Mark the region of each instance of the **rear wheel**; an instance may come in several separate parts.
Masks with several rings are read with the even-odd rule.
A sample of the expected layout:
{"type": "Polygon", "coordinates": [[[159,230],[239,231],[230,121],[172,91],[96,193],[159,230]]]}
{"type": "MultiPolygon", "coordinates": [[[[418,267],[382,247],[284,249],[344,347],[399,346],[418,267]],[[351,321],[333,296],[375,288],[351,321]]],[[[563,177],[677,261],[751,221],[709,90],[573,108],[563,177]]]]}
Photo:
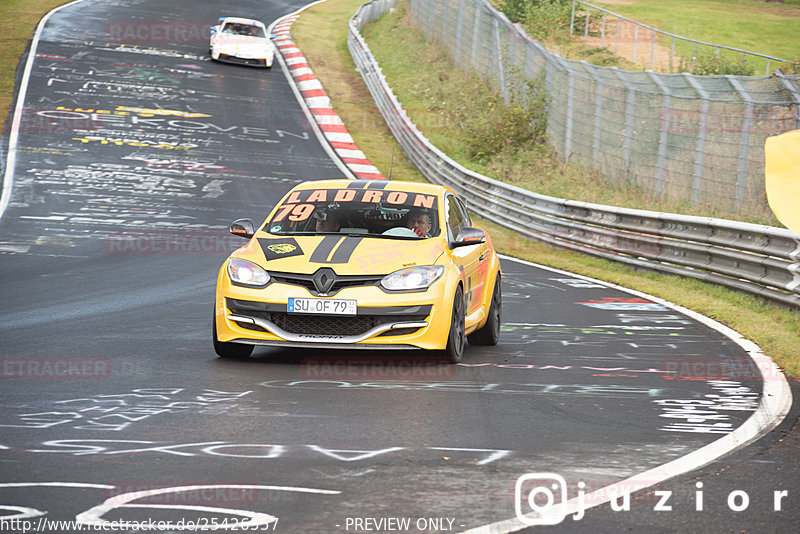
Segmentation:
{"type": "Polygon", "coordinates": [[[223,342],[219,341],[217,335],[216,320],[215,317],[212,321],[213,327],[213,343],[214,349],[217,355],[222,358],[237,359],[244,359],[250,356],[254,347],[249,345],[231,342],[223,342]]]}
{"type": "Polygon", "coordinates": [[[483,327],[468,336],[469,343],[474,345],[493,346],[497,344],[499,339],[501,319],[501,307],[502,303],[501,290],[501,281],[498,273],[495,284],[491,300],[487,321],[483,327]]]}
{"type": "Polygon", "coordinates": [[[462,288],[459,285],[456,290],[452,310],[452,315],[451,324],[446,347],[444,352],[450,362],[457,363],[461,361],[466,342],[465,331],[465,307],[462,288]]]}

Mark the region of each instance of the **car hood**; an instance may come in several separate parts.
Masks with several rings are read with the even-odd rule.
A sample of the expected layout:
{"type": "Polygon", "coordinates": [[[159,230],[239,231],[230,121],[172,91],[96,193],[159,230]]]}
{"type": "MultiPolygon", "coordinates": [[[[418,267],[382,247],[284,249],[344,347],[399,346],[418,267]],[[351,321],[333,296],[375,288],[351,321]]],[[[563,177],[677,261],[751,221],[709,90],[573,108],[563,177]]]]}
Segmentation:
{"type": "Polygon", "coordinates": [[[402,268],[418,265],[433,265],[443,252],[443,241],[437,238],[410,240],[365,237],[352,235],[276,236],[268,234],[258,234],[248,245],[234,252],[233,256],[249,260],[262,266],[269,271],[311,274],[323,267],[333,268],[338,275],[381,274],[388,274],[402,268]]]}

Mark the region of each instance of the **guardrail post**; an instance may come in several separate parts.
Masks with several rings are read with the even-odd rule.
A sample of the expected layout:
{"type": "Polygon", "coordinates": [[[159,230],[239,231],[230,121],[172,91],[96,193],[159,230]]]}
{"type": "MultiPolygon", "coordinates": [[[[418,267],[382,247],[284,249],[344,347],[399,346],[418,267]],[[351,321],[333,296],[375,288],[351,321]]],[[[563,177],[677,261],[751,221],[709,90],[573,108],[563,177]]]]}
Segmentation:
{"type": "Polygon", "coordinates": [[[800,88],[779,69],[778,69],[775,74],[779,79],[784,88],[790,92],[795,103],[795,129],[800,129],[800,88]]]}
{"type": "Polygon", "coordinates": [[[652,70],[654,66],[655,50],[656,37],[657,33],[653,30],[651,30],[652,34],[651,49],[651,58],[650,67],[652,70]]]}
{"type": "Polygon", "coordinates": [[[689,84],[697,93],[701,100],[700,120],[698,126],[697,143],[695,163],[694,180],[692,190],[692,201],[695,205],[699,202],[700,188],[701,190],[705,150],[705,144],[707,129],[707,122],[709,103],[709,95],[698,82],[694,76],[687,73],[683,74],[689,84]]]}
{"type": "Polygon", "coordinates": [[[499,23],[497,18],[493,18],[495,48],[498,82],[500,90],[503,95],[505,103],[508,103],[509,99],[509,92],[506,86],[502,48],[501,44],[499,23]]]}
{"type": "Polygon", "coordinates": [[[605,38],[606,23],[607,17],[607,12],[606,14],[604,11],[602,20],[601,39],[601,48],[604,48],[605,38]]]}
{"type": "Polygon", "coordinates": [[[588,39],[588,35],[590,22],[590,12],[591,8],[588,4],[584,4],[586,7],[585,31],[584,34],[584,41],[585,43],[588,39]]]}
{"type": "Polygon", "coordinates": [[[449,4],[450,0],[445,0],[442,15],[440,35],[443,37],[447,33],[448,24],[449,4]]]}
{"type": "Polygon", "coordinates": [[[409,5],[408,9],[409,17],[412,23],[416,22],[417,12],[417,1],[419,0],[408,0],[408,5],[409,5]]]}
{"type": "Polygon", "coordinates": [[[425,29],[424,33],[430,38],[433,39],[433,23],[436,18],[435,9],[439,4],[438,2],[434,4],[432,2],[429,6],[430,14],[424,19],[425,29]]]}
{"type": "Polygon", "coordinates": [[[572,35],[574,30],[574,22],[575,12],[576,0],[573,0],[572,3],[571,13],[570,28],[570,35],[572,35]]]}
{"type": "Polygon", "coordinates": [[[672,39],[671,46],[669,65],[669,73],[672,73],[674,69],[674,64],[675,42],[676,40],[674,36],[672,39]]]}
{"type": "Polygon", "coordinates": [[[565,116],[564,151],[564,162],[569,161],[572,150],[572,137],[574,106],[574,80],[575,76],[573,71],[561,56],[554,56],[562,69],[566,72],[568,79],[567,106],[565,116]]]}
{"type": "Polygon", "coordinates": [[[736,188],[736,204],[737,208],[743,206],[747,183],[747,171],[750,142],[750,135],[752,127],[754,104],[753,100],[740,81],[731,76],[726,76],[729,82],[738,93],[745,103],[745,114],[741,129],[741,140],[738,169],[736,188]]]}
{"type": "Polygon", "coordinates": [[[630,83],[621,70],[617,66],[612,68],[617,77],[622,81],[626,88],[627,96],[626,103],[625,126],[625,131],[623,149],[623,168],[622,170],[626,180],[628,180],[631,171],[630,164],[630,156],[633,133],[633,127],[635,107],[635,91],[630,83]]]}
{"type": "Polygon", "coordinates": [[[594,123],[592,150],[592,161],[594,166],[597,167],[600,153],[600,142],[602,131],[601,125],[602,117],[602,109],[604,85],[601,79],[596,72],[596,68],[590,64],[586,64],[585,66],[593,78],[595,85],[595,100],[594,123]]]}
{"type": "MultiPolygon", "coordinates": [[[[458,12],[458,16],[456,28],[456,37],[454,55],[454,59],[456,64],[460,63],[461,55],[461,46],[463,30],[463,18],[464,4],[465,0],[460,0],[459,5],[458,12]]],[[[443,32],[447,30],[444,28],[443,32]]]]}
{"type": "Polygon", "coordinates": [[[480,20],[481,14],[481,10],[477,4],[473,7],[475,7],[475,18],[474,22],[473,33],[471,57],[471,63],[477,71],[478,66],[476,65],[477,57],[477,49],[479,40],[480,20]]]}
{"type": "Polygon", "coordinates": [[[671,94],[669,89],[659,76],[652,71],[648,71],[649,76],[664,94],[661,117],[659,144],[657,160],[657,169],[655,187],[655,192],[660,195],[663,190],[663,181],[666,164],[667,144],[669,132],[669,127],[671,104],[671,94]]]}

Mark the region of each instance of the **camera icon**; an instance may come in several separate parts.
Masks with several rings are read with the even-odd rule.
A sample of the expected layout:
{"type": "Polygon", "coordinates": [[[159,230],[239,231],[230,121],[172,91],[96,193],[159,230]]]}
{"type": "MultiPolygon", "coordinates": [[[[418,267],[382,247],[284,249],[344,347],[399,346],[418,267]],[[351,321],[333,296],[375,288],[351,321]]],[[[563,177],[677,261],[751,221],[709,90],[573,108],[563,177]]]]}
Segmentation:
{"type": "Polygon", "coordinates": [[[516,518],[526,525],[555,525],[561,523],[567,515],[567,482],[560,474],[546,473],[528,473],[520,476],[516,481],[514,496],[516,518]]]}

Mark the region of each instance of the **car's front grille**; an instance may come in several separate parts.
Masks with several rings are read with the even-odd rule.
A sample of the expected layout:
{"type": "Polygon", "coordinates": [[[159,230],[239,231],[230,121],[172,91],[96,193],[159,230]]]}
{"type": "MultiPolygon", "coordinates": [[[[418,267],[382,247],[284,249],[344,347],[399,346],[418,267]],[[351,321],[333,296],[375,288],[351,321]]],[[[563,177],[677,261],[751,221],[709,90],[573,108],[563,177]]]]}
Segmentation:
{"type": "MultiPolygon", "coordinates": [[[[287,313],[289,312],[267,310],[265,304],[228,299],[227,304],[232,314],[268,321],[284,331],[294,334],[303,334],[349,336],[359,336],[380,325],[403,322],[423,322],[430,313],[430,306],[417,306],[411,308],[418,313],[397,313],[395,308],[392,313],[383,315],[369,314],[350,316],[339,316],[287,313]],[[260,305],[262,309],[255,309],[260,305]]],[[[239,326],[256,331],[264,331],[260,326],[242,322],[236,322],[239,326]]],[[[402,329],[407,333],[411,333],[410,329],[402,329]]]]}
{"type": "Polygon", "coordinates": [[[378,286],[384,275],[337,275],[332,269],[324,268],[311,275],[302,274],[277,272],[269,271],[272,282],[300,286],[308,290],[311,294],[316,296],[321,294],[315,279],[319,279],[322,270],[327,271],[327,275],[332,282],[327,281],[330,285],[324,295],[334,295],[344,288],[353,287],[378,286]]]}
{"type": "Polygon", "coordinates": [[[360,335],[380,324],[377,316],[326,316],[281,314],[273,313],[273,323],[280,328],[288,332],[296,334],[339,335],[360,335]]]}

